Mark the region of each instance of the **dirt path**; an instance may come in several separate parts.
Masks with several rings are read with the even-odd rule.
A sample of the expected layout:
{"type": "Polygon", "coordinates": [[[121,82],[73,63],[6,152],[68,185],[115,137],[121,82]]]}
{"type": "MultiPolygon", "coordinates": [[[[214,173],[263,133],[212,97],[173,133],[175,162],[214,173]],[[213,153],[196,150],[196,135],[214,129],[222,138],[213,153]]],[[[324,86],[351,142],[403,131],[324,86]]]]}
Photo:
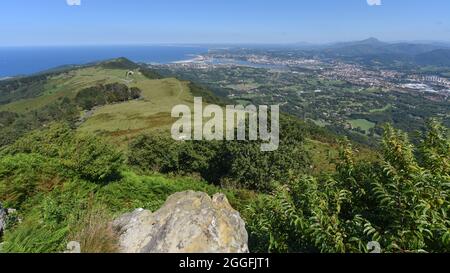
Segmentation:
{"type": "Polygon", "coordinates": [[[177,97],[177,99],[179,99],[183,93],[184,91],[184,89],[181,82],[179,81],[178,80],[178,84],[180,91],[180,92],[177,97]]]}

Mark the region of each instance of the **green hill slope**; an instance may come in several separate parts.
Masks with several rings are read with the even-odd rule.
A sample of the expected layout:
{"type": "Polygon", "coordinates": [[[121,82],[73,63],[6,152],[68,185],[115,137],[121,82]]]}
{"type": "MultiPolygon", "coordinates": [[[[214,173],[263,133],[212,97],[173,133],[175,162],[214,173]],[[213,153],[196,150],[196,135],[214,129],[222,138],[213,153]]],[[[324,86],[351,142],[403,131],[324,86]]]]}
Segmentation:
{"type": "MultiPolygon", "coordinates": [[[[11,143],[16,139],[31,130],[41,128],[54,121],[68,121],[81,132],[97,134],[108,139],[123,149],[137,136],[155,131],[168,131],[175,120],[170,115],[173,106],[183,104],[192,107],[194,95],[203,97],[205,101],[218,103],[222,101],[207,90],[187,81],[182,81],[175,78],[163,78],[154,72],[123,58],[103,62],[60,70],[32,77],[12,80],[8,84],[2,82],[3,86],[21,86],[16,89],[1,89],[0,93],[8,94],[10,98],[15,100],[5,104],[0,104],[0,125],[0,134],[5,136],[0,146],[11,143]],[[129,88],[138,88],[141,92],[141,98],[102,105],[84,110],[76,101],[77,94],[86,89],[108,84],[120,84],[125,85],[129,88]],[[35,84],[39,86],[39,92],[31,93],[22,92],[26,86],[34,88],[35,84]]],[[[318,172],[325,170],[332,170],[334,165],[329,163],[338,153],[335,139],[319,139],[312,134],[310,142],[305,146],[311,151],[321,151],[313,154],[313,168],[318,172]]],[[[363,158],[373,158],[374,154],[368,148],[361,153],[363,158]]]]}
{"type": "Polygon", "coordinates": [[[187,82],[182,82],[174,78],[157,80],[139,79],[134,80],[130,85],[137,87],[142,91],[142,99],[104,106],[91,111],[90,115],[84,123],[80,126],[79,130],[87,132],[98,133],[116,138],[120,141],[125,137],[132,137],[149,130],[156,129],[169,129],[174,120],[171,116],[171,109],[175,106],[181,104],[193,106],[193,97],[189,89],[187,82]]]}
{"type": "MultiPolygon", "coordinates": [[[[154,72],[124,59],[119,59],[42,75],[33,79],[34,77],[11,80],[9,87],[16,80],[15,86],[20,86],[19,88],[6,90],[7,83],[4,83],[4,89],[0,89],[0,94],[8,95],[11,99],[6,103],[0,104],[0,113],[16,114],[20,117],[43,112],[44,108],[59,106],[63,99],[73,101],[79,92],[88,88],[94,88],[99,85],[116,84],[122,84],[130,88],[138,88],[141,92],[141,99],[132,100],[97,106],[92,109],[82,109],[79,104],[73,106],[80,113],[71,116],[72,120],[80,118],[81,122],[77,122],[77,126],[80,131],[100,134],[112,138],[117,144],[123,144],[124,139],[132,138],[138,134],[156,129],[167,130],[175,120],[170,116],[173,106],[181,104],[193,106],[193,93],[190,88],[195,87],[194,91],[210,98],[211,94],[197,87],[191,83],[173,78],[162,78],[154,72]],[[31,94],[27,94],[20,91],[26,87],[35,88],[37,84],[39,91],[31,94]]],[[[50,117],[42,123],[30,128],[34,129],[51,121],[50,117]]]]}

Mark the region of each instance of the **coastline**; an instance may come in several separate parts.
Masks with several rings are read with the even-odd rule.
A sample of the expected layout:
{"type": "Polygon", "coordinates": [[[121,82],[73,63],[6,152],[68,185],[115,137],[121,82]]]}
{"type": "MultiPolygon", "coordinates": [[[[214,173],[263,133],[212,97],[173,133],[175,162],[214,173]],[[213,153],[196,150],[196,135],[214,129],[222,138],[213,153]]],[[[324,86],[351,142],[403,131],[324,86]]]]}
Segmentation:
{"type": "Polygon", "coordinates": [[[201,62],[205,60],[205,57],[202,55],[195,55],[195,57],[190,59],[177,61],[169,62],[172,64],[186,64],[198,62],[201,62]]]}
{"type": "Polygon", "coordinates": [[[11,48],[0,48],[0,80],[18,75],[29,75],[64,65],[69,64],[81,65],[92,62],[121,57],[127,58],[135,62],[139,62],[151,64],[166,64],[179,61],[188,63],[197,61],[199,56],[208,52],[208,48],[168,45],[166,46],[109,46],[87,47],[35,47],[19,48],[15,47],[11,48]]]}

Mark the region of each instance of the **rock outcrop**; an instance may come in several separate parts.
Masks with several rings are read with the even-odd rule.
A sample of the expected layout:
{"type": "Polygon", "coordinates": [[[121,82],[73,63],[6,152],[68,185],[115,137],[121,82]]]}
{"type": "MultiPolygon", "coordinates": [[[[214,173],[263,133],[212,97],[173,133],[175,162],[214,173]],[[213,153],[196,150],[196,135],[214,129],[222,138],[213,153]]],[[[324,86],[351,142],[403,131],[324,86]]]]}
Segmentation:
{"type": "Polygon", "coordinates": [[[124,215],[113,222],[113,226],[119,235],[120,252],[128,253],[248,253],[248,236],[245,225],[238,212],[231,207],[224,194],[216,194],[212,198],[205,193],[189,191],[175,194],[169,197],[164,206],[154,213],[141,209],[124,215]]]}

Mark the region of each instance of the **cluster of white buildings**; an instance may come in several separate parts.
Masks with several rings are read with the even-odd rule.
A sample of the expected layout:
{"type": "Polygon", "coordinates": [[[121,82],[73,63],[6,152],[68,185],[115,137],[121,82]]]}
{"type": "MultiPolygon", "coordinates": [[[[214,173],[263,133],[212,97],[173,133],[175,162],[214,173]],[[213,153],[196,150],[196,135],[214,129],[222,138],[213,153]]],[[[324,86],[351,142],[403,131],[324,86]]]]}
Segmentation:
{"type": "Polygon", "coordinates": [[[437,93],[436,92],[438,91],[436,91],[426,84],[420,83],[410,83],[406,84],[404,84],[400,87],[407,89],[420,91],[425,92],[437,93]]]}

